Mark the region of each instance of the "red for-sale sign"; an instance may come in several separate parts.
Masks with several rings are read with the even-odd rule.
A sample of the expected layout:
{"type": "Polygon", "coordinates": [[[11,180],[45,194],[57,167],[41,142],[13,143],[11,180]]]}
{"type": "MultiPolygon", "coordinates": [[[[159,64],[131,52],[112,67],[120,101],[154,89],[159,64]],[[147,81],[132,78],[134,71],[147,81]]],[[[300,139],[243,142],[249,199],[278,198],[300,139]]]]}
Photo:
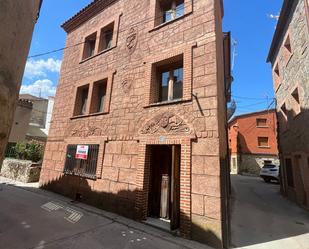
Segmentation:
{"type": "Polygon", "coordinates": [[[77,145],[77,148],[75,158],[78,159],[87,160],[88,156],[88,154],[89,146],[87,145],[77,145]]]}

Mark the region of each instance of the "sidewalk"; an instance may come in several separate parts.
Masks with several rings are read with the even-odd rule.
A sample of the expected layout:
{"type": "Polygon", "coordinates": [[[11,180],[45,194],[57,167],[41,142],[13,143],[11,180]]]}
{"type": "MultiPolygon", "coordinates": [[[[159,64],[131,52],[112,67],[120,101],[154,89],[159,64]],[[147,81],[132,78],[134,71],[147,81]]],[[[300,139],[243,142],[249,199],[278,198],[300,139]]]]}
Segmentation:
{"type": "MultiPolygon", "coordinates": [[[[74,233],[68,229],[71,232],[69,237],[62,235],[67,233],[67,224],[63,225],[63,218],[59,219],[60,225],[57,222],[58,231],[61,235],[49,239],[49,241],[43,240],[42,245],[38,244],[37,247],[30,247],[35,249],[44,248],[87,248],[91,249],[100,248],[159,248],[192,249],[211,249],[210,247],[196,242],[173,236],[172,234],[165,232],[144,224],[123,217],[115,214],[104,211],[82,203],[72,203],[70,199],[60,195],[37,188],[39,183],[33,183],[27,184],[0,177],[0,197],[8,198],[8,202],[29,202],[26,208],[32,209],[30,213],[36,213],[40,212],[43,217],[39,222],[42,223],[42,219],[49,219],[45,215],[53,215],[53,220],[58,219],[60,215],[60,210],[57,214],[53,209],[66,207],[65,210],[76,210],[77,215],[72,217],[80,219],[79,226],[74,233]],[[18,200],[13,199],[15,194],[18,200]],[[20,200],[22,195],[25,200],[20,200]],[[3,194],[7,191],[7,196],[3,194]],[[24,193],[15,193],[21,191],[24,193]],[[59,230],[63,229],[63,233],[59,230]]],[[[34,225],[36,217],[21,217],[26,215],[28,210],[23,210],[19,215],[21,220],[31,219],[34,225]]],[[[2,215],[6,215],[5,211],[1,205],[0,210],[0,220],[2,215]]],[[[9,246],[10,241],[8,238],[6,242],[9,246]]],[[[23,248],[17,246],[7,248],[23,248]]],[[[9,213],[10,207],[7,207],[9,213]]],[[[54,226],[51,222],[50,226],[54,226]]],[[[0,232],[0,240],[2,240],[0,232]]],[[[16,203],[15,206],[20,205],[16,203]]]]}

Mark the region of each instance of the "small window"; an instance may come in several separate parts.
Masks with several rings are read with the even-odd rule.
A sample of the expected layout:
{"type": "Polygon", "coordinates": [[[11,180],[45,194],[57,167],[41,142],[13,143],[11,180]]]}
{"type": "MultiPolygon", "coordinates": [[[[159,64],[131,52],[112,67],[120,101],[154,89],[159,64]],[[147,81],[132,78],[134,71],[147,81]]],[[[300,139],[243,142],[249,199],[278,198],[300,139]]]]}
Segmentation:
{"type": "Polygon", "coordinates": [[[96,32],[91,35],[87,37],[86,36],[84,47],[83,55],[83,59],[86,59],[94,55],[95,54],[96,40],[97,33],[96,32]]]}
{"type": "Polygon", "coordinates": [[[68,145],[67,148],[65,164],[64,171],[65,174],[75,175],[78,176],[92,179],[96,179],[97,159],[98,159],[99,145],[85,145],[88,149],[88,154],[86,159],[77,159],[76,154],[77,149],[77,145],[68,145]]]}
{"type": "Polygon", "coordinates": [[[269,147],[269,141],[268,137],[258,137],[258,147],[262,147],[267,148],[269,147]]]}
{"type": "Polygon", "coordinates": [[[114,26],[114,22],[101,29],[100,37],[99,48],[99,52],[103,51],[112,47],[113,40],[114,26]]]}
{"type": "Polygon", "coordinates": [[[267,119],[258,118],[256,121],[257,125],[257,127],[267,127],[267,119]]]}
{"type": "Polygon", "coordinates": [[[294,178],[293,174],[292,161],[290,158],[286,158],[288,159],[285,159],[285,166],[286,170],[287,182],[288,186],[294,188],[294,178]]]}
{"type": "Polygon", "coordinates": [[[284,44],[285,49],[290,53],[292,53],[292,51],[290,39],[289,35],[288,35],[284,44]]]}
{"type": "Polygon", "coordinates": [[[287,119],[288,115],[288,111],[287,110],[285,102],[281,107],[281,110],[283,114],[284,114],[286,119],[287,119]]]}
{"type": "Polygon", "coordinates": [[[283,52],[285,63],[287,64],[289,61],[291,57],[293,52],[292,50],[290,38],[289,34],[286,38],[285,42],[284,43],[284,54],[283,52]]]}
{"type": "Polygon", "coordinates": [[[78,87],[77,91],[76,102],[75,100],[74,116],[83,115],[85,115],[87,111],[88,94],[89,90],[89,85],[85,85],[85,86],[78,87]]]}
{"type": "Polygon", "coordinates": [[[107,80],[104,80],[100,81],[94,82],[92,94],[91,105],[90,109],[90,113],[97,113],[104,112],[105,102],[106,98],[106,94],[107,80]]]}
{"type": "Polygon", "coordinates": [[[298,115],[301,111],[300,105],[300,101],[298,88],[297,88],[292,92],[291,96],[292,94],[293,99],[292,103],[293,109],[292,107],[293,111],[293,116],[294,116],[298,115]]]}
{"type": "Polygon", "coordinates": [[[183,82],[184,78],[183,63],[183,55],[179,56],[176,56],[165,61],[157,63],[158,64],[153,65],[153,75],[156,77],[153,77],[151,93],[152,99],[152,103],[166,102],[176,100],[181,100],[183,97],[183,82]]]}
{"type": "Polygon", "coordinates": [[[275,91],[281,83],[280,73],[279,66],[279,65],[278,62],[274,68],[273,73],[274,83],[274,85],[275,91]]]}
{"type": "Polygon", "coordinates": [[[184,15],[185,11],[184,12],[185,7],[184,0],[177,0],[161,1],[157,0],[159,1],[160,11],[162,18],[162,23],[165,23],[173,20],[184,15]]]}

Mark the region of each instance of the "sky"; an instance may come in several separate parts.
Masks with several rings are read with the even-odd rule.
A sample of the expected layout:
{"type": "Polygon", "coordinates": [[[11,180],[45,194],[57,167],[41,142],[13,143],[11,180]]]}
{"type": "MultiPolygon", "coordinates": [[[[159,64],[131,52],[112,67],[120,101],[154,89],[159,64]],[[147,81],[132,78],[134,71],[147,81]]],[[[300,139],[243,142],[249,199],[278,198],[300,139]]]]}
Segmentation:
{"type": "MultiPolygon", "coordinates": [[[[231,31],[233,39],[236,42],[233,72],[234,81],[232,87],[232,97],[236,102],[237,106],[236,115],[266,109],[271,105],[274,96],[273,89],[271,67],[266,62],[267,56],[275,29],[276,23],[276,19],[270,17],[270,15],[278,15],[284,0],[224,0],[225,15],[223,21],[223,31],[231,31]]],[[[35,27],[31,46],[29,56],[35,55],[58,49],[64,47],[66,34],[60,26],[65,21],[91,2],[93,0],[44,0],[39,20],[35,27]]],[[[21,93],[29,93],[37,96],[46,97],[54,95],[59,78],[59,74],[63,55],[63,50],[55,53],[28,59],[22,84],[21,93]]]]}

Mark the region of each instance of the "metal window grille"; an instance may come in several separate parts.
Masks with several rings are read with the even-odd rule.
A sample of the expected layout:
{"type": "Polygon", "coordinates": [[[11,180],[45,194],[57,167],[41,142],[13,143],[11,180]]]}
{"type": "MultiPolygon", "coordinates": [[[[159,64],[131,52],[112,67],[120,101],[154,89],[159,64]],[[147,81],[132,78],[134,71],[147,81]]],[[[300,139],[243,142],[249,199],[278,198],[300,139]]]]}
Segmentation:
{"type": "Polygon", "coordinates": [[[76,155],[77,145],[68,145],[67,148],[66,158],[64,172],[66,174],[74,175],[78,176],[92,179],[96,179],[97,160],[98,156],[99,149],[99,145],[89,145],[88,156],[87,160],[77,159],[76,160],[76,155]]]}

